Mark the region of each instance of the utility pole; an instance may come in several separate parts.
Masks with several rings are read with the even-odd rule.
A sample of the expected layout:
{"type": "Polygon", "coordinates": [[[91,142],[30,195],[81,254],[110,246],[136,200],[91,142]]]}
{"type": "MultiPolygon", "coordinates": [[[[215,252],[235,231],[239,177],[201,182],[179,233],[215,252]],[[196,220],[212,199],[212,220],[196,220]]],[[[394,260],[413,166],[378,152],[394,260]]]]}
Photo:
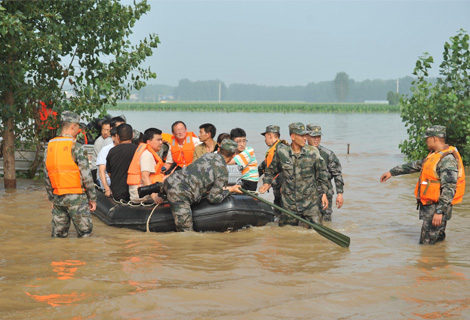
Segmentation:
{"type": "Polygon", "coordinates": [[[396,92],[399,93],[399,79],[397,79],[397,81],[396,92]]]}

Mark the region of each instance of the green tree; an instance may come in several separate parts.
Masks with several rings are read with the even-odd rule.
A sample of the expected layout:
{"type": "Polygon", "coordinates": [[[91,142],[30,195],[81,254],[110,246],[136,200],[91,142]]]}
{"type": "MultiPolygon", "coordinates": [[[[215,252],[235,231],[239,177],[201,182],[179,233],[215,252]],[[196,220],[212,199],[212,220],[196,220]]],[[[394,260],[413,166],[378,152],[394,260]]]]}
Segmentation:
{"type": "Polygon", "coordinates": [[[400,94],[397,92],[389,91],[387,94],[387,99],[389,103],[389,105],[398,105],[400,101],[400,94]]]}
{"type": "Polygon", "coordinates": [[[343,72],[338,72],[340,73],[337,73],[335,78],[333,82],[334,84],[335,91],[338,101],[342,102],[346,101],[347,98],[349,94],[349,77],[347,73],[343,72]]]}
{"type": "Polygon", "coordinates": [[[4,188],[16,188],[15,163],[14,159],[15,141],[22,139],[35,141],[38,149],[42,149],[41,136],[45,133],[38,125],[38,101],[51,102],[54,110],[59,113],[64,110],[76,111],[87,119],[98,113],[105,113],[105,104],[115,104],[117,99],[128,97],[130,90],[140,88],[145,85],[145,80],[157,77],[151,70],[140,67],[145,58],[152,55],[152,48],[156,48],[160,40],[153,33],[133,46],[129,39],[134,25],[138,19],[150,9],[146,0],[136,3],[132,6],[124,6],[117,0],[43,1],[25,1],[5,0],[0,3],[0,95],[0,115],[3,125],[4,188]],[[66,83],[72,96],[66,96],[64,89],[66,83]]]}
{"type": "Polygon", "coordinates": [[[470,110],[470,68],[469,35],[462,29],[444,45],[443,61],[440,66],[440,76],[434,85],[427,80],[428,72],[434,59],[426,53],[417,61],[413,74],[418,77],[412,84],[412,95],[401,99],[400,104],[402,110],[401,115],[407,129],[409,139],[400,144],[401,151],[411,160],[422,159],[428,153],[425,142],[422,137],[427,127],[431,125],[444,125],[447,130],[447,143],[457,147],[462,157],[464,164],[470,164],[470,120],[469,116],[470,110]]]}

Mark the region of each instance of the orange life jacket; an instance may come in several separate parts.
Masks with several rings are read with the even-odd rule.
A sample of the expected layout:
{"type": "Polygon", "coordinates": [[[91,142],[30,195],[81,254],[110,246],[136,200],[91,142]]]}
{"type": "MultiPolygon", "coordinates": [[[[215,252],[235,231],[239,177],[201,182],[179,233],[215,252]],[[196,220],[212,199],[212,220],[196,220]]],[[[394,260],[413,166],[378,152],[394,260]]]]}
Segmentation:
{"type": "Polygon", "coordinates": [[[192,138],[198,137],[192,132],[188,132],[185,138],[184,143],[182,147],[179,146],[175,137],[173,135],[172,138],[171,145],[171,149],[170,149],[174,163],[181,167],[184,167],[192,163],[195,147],[192,138]]]}
{"type": "Polygon", "coordinates": [[[455,147],[449,146],[448,148],[439,152],[432,153],[428,155],[423,164],[419,180],[415,188],[415,195],[418,201],[425,205],[436,203],[439,201],[441,186],[440,180],[436,172],[436,167],[443,157],[449,154],[453,155],[457,161],[458,165],[458,177],[456,187],[456,191],[453,199],[452,204],[456,204],[461,202],[465,191],[465,175],[463,163],[460,155],[458,151],[455,147]]]}
{"type": "Polygon", "coordinates": [[[141,184],[141,173],[140,158],[143,152],[147,150],[152,154],[156,162],[155,169],[155,173],[150,173],[150,179],[152,184],[158,182],[163,182],[163,174],[161,173],[161,169],[163,165],[163,162],[156,152],[146,143],[140,143],[136,150],[128,170],[127,185],[137,185],[141,184]]]}
{"type": "Polygon", "coordinates": [[[75,138],[59,136],[50,140],[48,144],[47,151],[46,166],[51,184],[54,190],[53,193],[58,195],[71,194],[81,194],[84,192],[82,187],[80,171],[72,156],[72,149],[75,143],[75,138]]]}
{"type": "Polygon", "coordinates": [[[266,155],[266,167],[269,167],[273,159],[277,144],[281,141],[279,140],[277,140],[274,144],[268,151],[266,155]]]}

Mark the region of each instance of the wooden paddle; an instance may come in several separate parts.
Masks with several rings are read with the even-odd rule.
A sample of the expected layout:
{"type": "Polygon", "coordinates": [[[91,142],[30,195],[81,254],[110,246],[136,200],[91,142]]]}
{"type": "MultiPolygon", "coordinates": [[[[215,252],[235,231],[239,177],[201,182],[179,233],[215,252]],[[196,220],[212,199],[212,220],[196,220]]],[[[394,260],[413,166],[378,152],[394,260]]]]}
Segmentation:
{"type": "Polygon", "coordinates": [[[276,209],[294,218],[307,224],[313,228],[317,232],[322,236],[344,248],[348,248],[350,244],[350,238],[347,236],[320,224],[315,223],[307,220],[297,215],[290,211],[276,205],[242,188],[238,189],[243,192],[243,193],[252,197],[271,206],[276,209]]]}

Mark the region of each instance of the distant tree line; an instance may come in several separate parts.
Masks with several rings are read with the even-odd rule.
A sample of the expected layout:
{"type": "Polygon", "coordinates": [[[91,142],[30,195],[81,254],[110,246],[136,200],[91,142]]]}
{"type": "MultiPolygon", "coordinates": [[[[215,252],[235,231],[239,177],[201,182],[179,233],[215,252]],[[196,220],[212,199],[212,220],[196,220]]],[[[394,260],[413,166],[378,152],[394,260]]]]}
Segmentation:
{"type": "MultiPolygon", "coordinates": [[[[415,79],[409,76],[398,79],[399,88],[397,93],[397,80],[382,80],[378,79],[372,80],[356,81],[352,79],[344,72],[340,72],[333,81],[311,82],[304,86],[267,86],[252,84],[231,84],[227,86],[224,82],[218,80],[198,81],[191,81],[187,79],[180,80],[178,86],[152,84],[133,92],[132,99],[136,101],[147,102],[156,102],[164,100],[187,101],[219,101],[219,96],[221,101],[292,101],[315,102],[325,102],[334,103],[338,102],[355,103],[361,103],[367,101],[387,101],[391,104],[397,104],[401,95],[410,95],[412,83],[415,79]]],[[[435,83],[437,79],[430,79],[430,83],[435,83]]]]}

